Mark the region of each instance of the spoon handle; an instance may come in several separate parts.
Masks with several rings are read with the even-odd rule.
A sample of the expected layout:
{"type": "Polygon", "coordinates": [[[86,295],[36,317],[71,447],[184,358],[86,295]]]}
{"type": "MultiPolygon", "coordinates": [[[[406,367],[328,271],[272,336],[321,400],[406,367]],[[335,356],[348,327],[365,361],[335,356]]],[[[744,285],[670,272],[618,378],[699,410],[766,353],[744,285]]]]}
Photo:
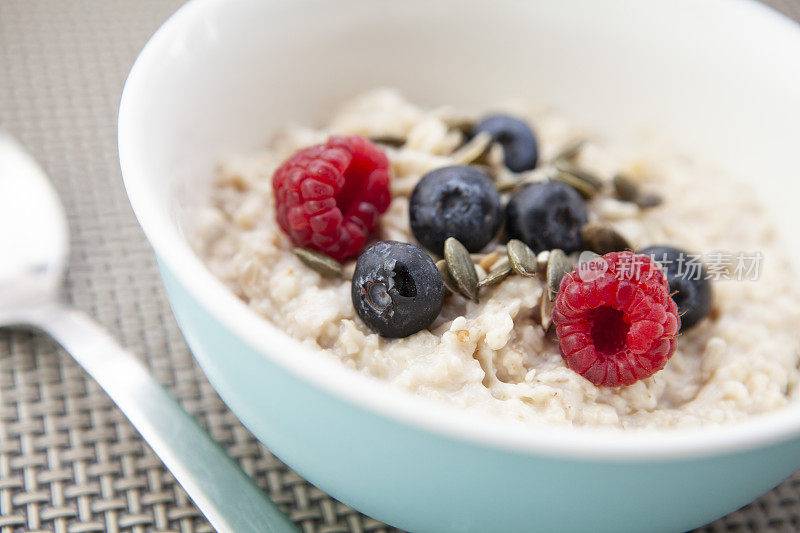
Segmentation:
{"type": "Polygon", "coordinates": [[[34,310],[33,322],[59,342],[108,394],[164,463],[214,528],[221,532],[297,532],[296,527],[167,391],[159,385],[135,356],[123,348],[87,314],[55,304],[34,310]]]}

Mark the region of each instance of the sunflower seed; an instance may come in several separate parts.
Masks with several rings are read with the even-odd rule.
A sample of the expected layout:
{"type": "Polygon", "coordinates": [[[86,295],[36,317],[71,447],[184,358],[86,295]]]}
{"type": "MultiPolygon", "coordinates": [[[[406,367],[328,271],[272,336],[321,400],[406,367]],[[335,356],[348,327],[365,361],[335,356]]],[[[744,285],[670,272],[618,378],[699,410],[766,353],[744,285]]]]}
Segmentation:
{"type": "Polygon", "coordinates": [[[550,251],[547,267],[547,275],[546,280],[548,297],[552,302],[559,290],[562,278],[571,271],[573,267],[572,263],[565,253],[559,249],[554,249],[550,251]]]}
{"type": "Polygon", "coordinates": [[[506,169],[504,161],[505,161],[505,150],[501,144],[497,142],[492,142],[485,157],[486,161],[492,168],[501,169],[506,169]]]}
{"type": "Polygon", "coordinates": [[[555,168],[561,172],[567,173],[592,185],[596,189],[602,188],[604,181],[595,174],[566,161],[561,160],[554,162],[555,168]]]}
{"type": "Polygon", "coordinates": [[[630,243],[621,235],[609,225],[599,222],[589,222],[582,227],[580,233],[584,248],[601,255],[612,252],[632,249],[630,243]]]}
{"type": "Polygon", "coordinates": [[[463,115],[453,115],[444,119],[444,122],[448,128],[458,130],[468,136],[471,134],[474,125],[476,121],[474,117],[463,115]]]}
{"type": "Polygon", "coordinates": [[[538,265],[536,255],[526,244],[519,240],[515,239],[511,239],[508,243],[507,248],[507,253],[510,264],[514,271],[523,276],[528,277],[532,277],[536,275],[538,265]]]}
{"type": "Polygon", "coordinates": [[[591,184],[575,176],[575,175],[563,172],[559,172],[555,174],[554,179],[572,187],[574,189],[585,199],[591,199],[597,194],[598,189],[591,184]]]}
{"type": "Polygon", "coordinates": [[[381,144],[394,147],[403,147],[406,143],[406,139],[397,136],[389,135],[380,135],[376,136],[370,137],[370,141],[377,144],[381,144]]]}
{"type": "Polygon", "coordinates": [[[545,250],[537,254],[537,271],[541,279],[546,279],[547,268],[550,252],[549,250],[545,250]]]}
{"type": "Polygon", "coordinates": [[[660,195],[656,193],[649,192],[641,194],[636,200],[636,203],[640,208],[645,209],[658,206],[663,203],[663,199],[660,195]]]}
{"type": "Polygon", "coordinates": [[[495,250],[489,253],[481,255],[477,260],[478,264],[482,268],[487,271],[492,268],[493,265],[495,265],[500,256],[499,251],[495,250]]]}
{"type": "Polygon", "coordinates": [[[503,260],[494,268],[489,272],[485,278],[478,283],[479,288],[495,285],[499,283],[509,276],[512,272],[512,268],[508,260],[503,260]]]}
{"type": "Polygon", "coordinates": [[[449,293],[460,294],[460,292],[456,286],[450,275],[448,270],[446,261],[442,259],[436,262],[436,266],[441,276],[446,289],[449,293]]]}
{"type": "Polygon", "coordinates": [[[620,200],[628,202],[634,202],[639,195],[638,186],[628,178],[620,173],[613,177],[613,183],[616,194],[620,200]]]}
{"type": "Polygon", "coordinates": [[[575,139],[565,144],[552,159],[552,161],[569,161],[575,158],[580,152],[587,141],[584,139],[575,139]]]}
{"type": "Polygon", "coordinates": [[[338,277],[342,275],[343,268],[341,264],[328,256],[316,251],[305,248],[296,247],[291,251],[308,267],[327,277],[338,277]]]}
{"type": "Polygon", "coordinates": [[[477,302],[477,294],[478,276],[474,265],[466,248],[456,238],[450,237],[445,241],[444,250],[444,255],[449,273],[460,293],[469,299],[477,302]]]}
{"type": "Polygon", "coordinates": [[[555,305],[554,300],[547,296],[545,289],[542,294],[540,301],[540,323],[543,331],[547,332],[552,322],[552,316],[555,305]]]}
{"type": "Polygon", "coordinates": [[[488,152],[492,142],[492,136],[487,132],[481,132],[452,153],[451,157],[456,164],[466,165],[474,163],[483,162],[488,152]]]}

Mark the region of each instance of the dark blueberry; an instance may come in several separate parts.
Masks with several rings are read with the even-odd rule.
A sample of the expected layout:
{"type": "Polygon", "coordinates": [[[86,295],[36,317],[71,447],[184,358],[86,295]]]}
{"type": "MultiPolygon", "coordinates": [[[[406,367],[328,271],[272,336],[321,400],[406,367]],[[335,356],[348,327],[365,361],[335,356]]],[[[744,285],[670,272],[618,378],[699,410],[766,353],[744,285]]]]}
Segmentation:
{"type": "Polygon", "coordinates": [[[411,244],[394,241],[380,241],[365,250],[357,260],[351,286],[352,301],[358,315],[370,328],[385,337],[406,337],[428,327],[439,314],[444,301],[445,289],[440,273],[429,255],[421,249],[411,244]]]}
{"type": "Polygon", "coordinates": [[[521,172],[535,168],[538,158],[538,147],[536,138],[530,126],[526,122],[511,116],[499,114],[486,117],[473,127],[472,136],[482,132],[488,132],[494,141],[502,145],[504,152],[504,162],[507,167],[514,172],[521,172]]]}
{"type": "Polygon", "coordinates": [[[474,167],[464,166],[451,166],[437,169],[425,175],[418,183],[411,194],[409,207],[410,225],[415,238],[429,251],[442,256],[445,239],[449,237],[457,238],[470,252],[478,252],[496,236],[502,221],[502,209],[500,196],[489,178],[474,167]]]}
{"type": "Polygon", "coordinates": [[[587,216],[584,202],[580,195],[571,187],[560,182],[552,181],[526,185],[513,195],[506,208],[506,228],[509,238],[515,238],[524,242],[536,252],[558,248],[567,253],[580,250],[582,246],[580,231],[582,226],[587,223],[587,216]]]}
{"type": "Polygon", "coordinates": [[[698,255],[690,254],[682,249],[666,246],[652,246],[639,251],[639,253],[651,256],[656,262],[660,263],[666,274],[674,300],[681,315],[681,329],[686,330],[692,327],[709,314],[712,307],[712,290],[705,267],[700,263],[698,255]]]}

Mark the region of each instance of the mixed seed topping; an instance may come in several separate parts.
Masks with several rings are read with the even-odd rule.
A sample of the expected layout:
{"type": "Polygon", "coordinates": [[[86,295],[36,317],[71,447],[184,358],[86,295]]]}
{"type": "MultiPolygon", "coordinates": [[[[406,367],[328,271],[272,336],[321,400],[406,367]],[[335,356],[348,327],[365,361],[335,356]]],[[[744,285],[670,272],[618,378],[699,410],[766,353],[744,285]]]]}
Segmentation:
{"type": "Polygon", "coordinates": [[[516,239],[511,239],[507,245],[507,249],[508,259],[513,270],[518,274],[525,277],[532,277],[536,276],[538,265],[536,254],[525,244],[521,241],[516,239]]]}
{"type": "Polygon", "coordinates": [[[320,252],[306,248],[296,247],[292,251],[304,264],[313,270],[324,276],[333,278],[342,276],[343,270],[342,264],[328,256],[320,252]]]}
{"type": "MultiPolygon", "coordinates": [[[[643,190],[636,182],[621,172],[608,180],[581,165],[581,155],[586,145],[586,139],[573,139],[560,148],[553,157],[544,162],[538,162],[538,146],[533,130],[523,121],[507,115],[492,115],[479,120],[468,116],[449,116],[444,119],[446,127],[465,141],[448,155],[454,166],[435,169],[421,178],[409,200],[409,214],[413,234],[426,250],[409,244],[384,241],[384,248],[370,247],[369,251],[383,250],[384,256],[365,258],[352,282],[353,300],[363,305],[360,314],[369,327],[389,336],[404,336],[429,326],[441,305],[437,300],[431,308],[418,300],[422,294],[457,296],[478,303],[480,294],[513,276],[541,279],[541,298],[533,313],[548,337],[558,342],[551,319],[562,280],[582,261],[591,261],[610,253],[633,250],[630,242],[608,222],[591,219],[586,207],[598,196],[615,198],[644,210],[662,204],[663,198],[655,192],[643,190]],[[391,312],[407,318],[403,327],[374,305],[368,305],[384,292],[391,301],[391,312]],[[424,321],[410,319],[416,308],[427,313],[424,321]],[[371,269],[379,269],[382,284],[377,286],[371,269]],[[391,258],[395,250],[402,256],[400,262],[391,258]],[[500,229],[505,217],[505,232],[500,229]]],[[[343,264],[318,251],[300,247],[291,250],[304,264],[327,278],[342,278],[343,264]]],[[[401,150],[408,140],[393,134],[370,138],[377,145],[401,150]]],[[[672,281],[687,294],[691,286],[676,278],[672,281]]],[[[703,307],[696,320],[707,315],[703,307]]]]}
{"type": "Polygon", "coordinates": [[[467,298],[476,302],[478,301],[478,275],[474,264],[466,248],[457,239],[450,237],[445,241],[444,250],[444,255],[448,272],[460,294],[467,298]]]}

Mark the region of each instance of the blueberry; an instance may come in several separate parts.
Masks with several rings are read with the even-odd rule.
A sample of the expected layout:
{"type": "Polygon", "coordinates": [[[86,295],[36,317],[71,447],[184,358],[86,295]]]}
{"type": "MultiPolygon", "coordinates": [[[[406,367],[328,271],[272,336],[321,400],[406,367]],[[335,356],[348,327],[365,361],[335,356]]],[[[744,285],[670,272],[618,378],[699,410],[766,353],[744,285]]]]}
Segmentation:
{"type": "Polygon", "coordinates": [[[512,172],[521,172],[533,169],[536,165],[538,158],[538,147],[536,138],[530,126],[525,122],[509,115],[497,114],[488,116],[481,120],[472,130],[473,135],[483,132],[488,132],[494,141],[502,145],[504,152],[504,163],[512,172]]]}
{"type": "Polygon", "coordinates": [[[692,327],[709,314],[712,307],[712,293],[711,284],[707,277],[707,271],[699,262],[696,256],[678,248],[666,246],[652,246],[639,251],[639,253],[649,255],[663,267],[675,302],[681,315],[681,329],[686,330],[692,327]]]}
{"type": "Polygon", "coordinates": [[[536,252],[558,248],[568,253],[582,249],[580,229],[587,221],[586,209],[583,199],[573,188],[560,182],[549,182],[533,183],[525,186],[515,193],[509,201],[506,210],[506,228],[509,238],[515,238],[524,242],[536,252]]]}
{"type": "Polygon", "coordinates": [[[476,168],[467,166],[452,166],[437,169],[425,175],[418,183],[411,194],[409,207],[410,225],[415,238],[427,249],[435,254],[442,255],[445,240],[449,237],[457,238],[470,252],[478,252],[495,237],[502,222],[502,209],[500,197],[490,179],[476,168]]]}
{"type": "Polygon", "coordinates": [[[444,301],[445,289],[441,276],[431,257],[420,248],[410,244],[394,241],[380,241],[365,250],[357,260],[351,286],[351,294],[354,307],[361,319],[373,330],[385,337],[406,337],[428,327],[439,314],[444,301]]]}

